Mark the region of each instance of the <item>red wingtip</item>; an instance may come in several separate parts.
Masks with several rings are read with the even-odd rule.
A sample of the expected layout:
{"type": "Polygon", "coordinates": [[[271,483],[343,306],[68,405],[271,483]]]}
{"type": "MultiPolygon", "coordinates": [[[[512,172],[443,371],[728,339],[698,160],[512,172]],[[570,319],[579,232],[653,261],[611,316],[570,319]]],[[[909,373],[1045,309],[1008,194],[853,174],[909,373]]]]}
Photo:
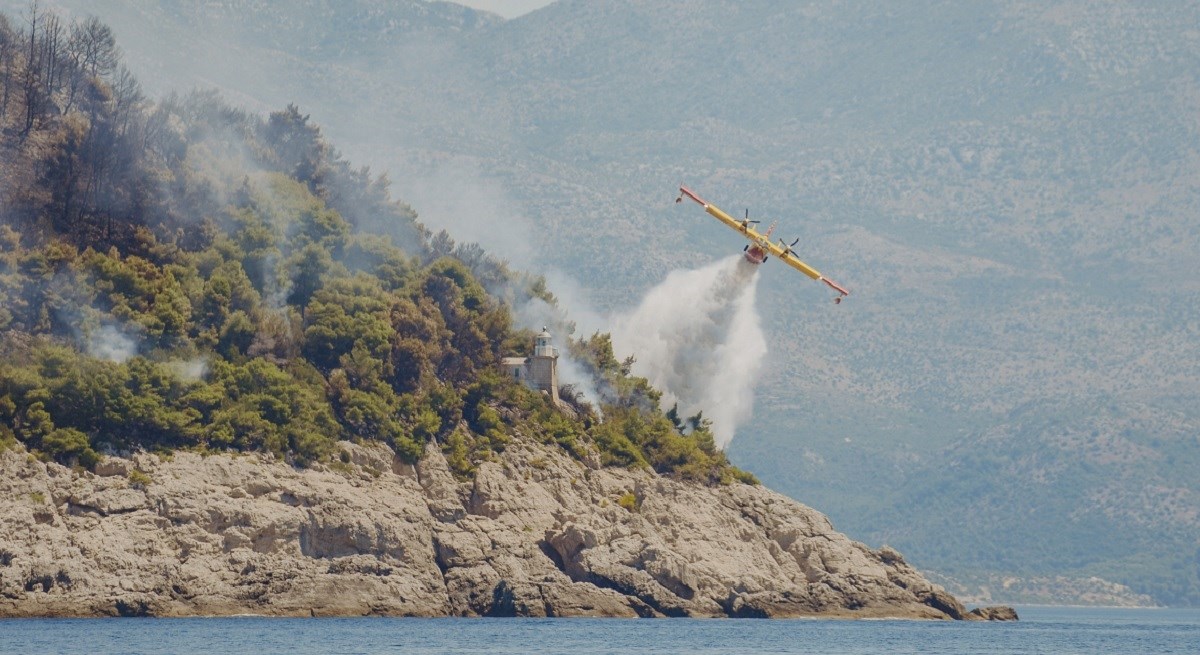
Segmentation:
{"type": "Polygon", "coordinates": [[[679,189],[681,194],[679,198],[677,198],[676,202],[680,202],[684,195],[701,205],[707,207],[708,203],[702,199],[697,195],[685,186],[680,185],[679,189]]]}
{"type": "Polygon", "coordinates": [[[839,285],[831,280],[822,277],[821,280],[830,287],[839,292],[842,296],[837,299],[837,302],[840,302],[841,298],[849,295],[849,291],[839,285]]]}

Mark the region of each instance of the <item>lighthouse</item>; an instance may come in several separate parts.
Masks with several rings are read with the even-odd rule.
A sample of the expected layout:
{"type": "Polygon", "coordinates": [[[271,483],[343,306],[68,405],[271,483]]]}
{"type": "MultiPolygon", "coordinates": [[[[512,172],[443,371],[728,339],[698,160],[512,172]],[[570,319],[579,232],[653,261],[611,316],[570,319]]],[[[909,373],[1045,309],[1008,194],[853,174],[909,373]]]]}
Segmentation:
{"type": "Polygon", "coordinates": [[[534,388],[548,393],[556,406],[559,404],[557,369],[558,349],[552,345],[552,336],[544,326],[542,331],[536,336],[533,355],[527,358],[517,357],[507,357],[502,359],[502,366],[515,378],[534,388]]]}

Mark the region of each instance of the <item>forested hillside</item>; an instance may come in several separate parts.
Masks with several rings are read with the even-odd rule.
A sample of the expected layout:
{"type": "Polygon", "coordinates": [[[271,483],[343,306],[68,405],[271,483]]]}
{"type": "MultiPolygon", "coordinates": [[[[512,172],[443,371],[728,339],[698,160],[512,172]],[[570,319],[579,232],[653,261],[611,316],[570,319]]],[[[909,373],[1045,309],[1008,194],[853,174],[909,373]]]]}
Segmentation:
{"type": "Polygon", "coordinates": [[[658,393],[616,361],[606,334],[567,344],[606,391],[596,408],[565,387],[566,410],[499,372],[499,356],[529,352],[534,333],[513,326],[512,305],[532,299],[555,303],[541,279],[511,270],[475,246],[457,246],[448,234],[429,235],[412,209],[390,197],[388,177],[350,166],[294,104],[263,117],[234,108],[210,92],[151,101],[125,66],[111,30],[96,18],[71,22],[33,6],[20,25],[0,13],[0,409],[0,448],[23,447],[42,457],[91,469],[106,453],[170,449],[267,451],[298,466],[339,465],[334,445],[341,439],[384,442],[412,462],[432,440],[440,445],[458,476],[469,476],[517,433],[559,446],[574,456],[611,465],[645,467],[708,484],[754,480],[729,465],[700,417],[687,421],[658,409],[658,393]]]}

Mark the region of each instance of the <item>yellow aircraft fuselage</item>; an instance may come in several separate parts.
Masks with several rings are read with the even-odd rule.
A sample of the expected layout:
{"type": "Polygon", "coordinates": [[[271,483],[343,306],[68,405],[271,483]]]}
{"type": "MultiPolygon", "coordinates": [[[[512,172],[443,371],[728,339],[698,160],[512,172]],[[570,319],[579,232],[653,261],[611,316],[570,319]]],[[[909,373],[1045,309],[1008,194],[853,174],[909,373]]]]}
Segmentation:
{"type": "Polygon", "coordinates": [[[760,233],[751,227],[752,222],[748,219],[739,220],[735,219],[719,208],[703,200],[688,188],[681,185],[680,190],[681,194],[676,202],[680,202],[685,195],[705,208],[706,212],[733,229],[743,234],[750,242],[745,255],[748,260],[756,264],[760,264],[766,261],[768,254],[773,255],[812,279],[821,281],[840,293],[836,301],[849,294],[847,290],[821,275],[818,271],[796,257],[790,247],[784,241],[780,244],[772,243],[770,238],[775,226],[774,224],[764,233],[760,233]]]}

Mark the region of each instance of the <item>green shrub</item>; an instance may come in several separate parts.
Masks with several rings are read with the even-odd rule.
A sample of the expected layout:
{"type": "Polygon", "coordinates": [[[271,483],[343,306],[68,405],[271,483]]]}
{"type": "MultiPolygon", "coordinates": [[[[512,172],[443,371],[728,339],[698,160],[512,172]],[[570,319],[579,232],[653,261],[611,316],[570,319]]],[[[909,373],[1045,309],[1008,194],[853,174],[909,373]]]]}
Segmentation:
{"type": "Polygon", "coordinates": [[[58,428],[42,439],[41,450],[56,461],[65,465],[78,465],[91,470],[99,460],[99,455],[93,450],[86,434],[74,428],[58,428]]]}
{"type": "Polygon", "coordinates": [[[152,477],[148,474],[140,470],[135,468],[128,475],[128,479],[131,486],[139,489],[143,489],[153,483],[152,477]]]}
{"type": "Polygon", "coordinates": [[[756,486],[761,484],[757,477],[751,473],[740,469],[731,465],[724,468],[721,472],[720,481],[721,485],[728,485],[737,482],[743,484],[756,486]]]}
{"type": "Polygon", "coordinates": [[[0,424],[0,453],[2,453],[17,446],[18,442],[12,430],[6,425],[0,424]]]}
{"type": "Polygon", "coordinates": [[[620,419],[613,417],[606,421],[592,427],[591,435],[601,453],[601,461],[604,465],[621,466],[636,468],[643,468],[649,466],[642,451],[622,429],[628,425],[620,419]]]}
{"type": "Polygon", "coordinates": [[[470,437],[461,431],[457,430],[450,434],[442,445],[441,449],[446,458],[450,470],[461,479],[466,479],[473,475],[476,469],[475,465],[471,460],[471,451],[472,443],[470,437]]]}

